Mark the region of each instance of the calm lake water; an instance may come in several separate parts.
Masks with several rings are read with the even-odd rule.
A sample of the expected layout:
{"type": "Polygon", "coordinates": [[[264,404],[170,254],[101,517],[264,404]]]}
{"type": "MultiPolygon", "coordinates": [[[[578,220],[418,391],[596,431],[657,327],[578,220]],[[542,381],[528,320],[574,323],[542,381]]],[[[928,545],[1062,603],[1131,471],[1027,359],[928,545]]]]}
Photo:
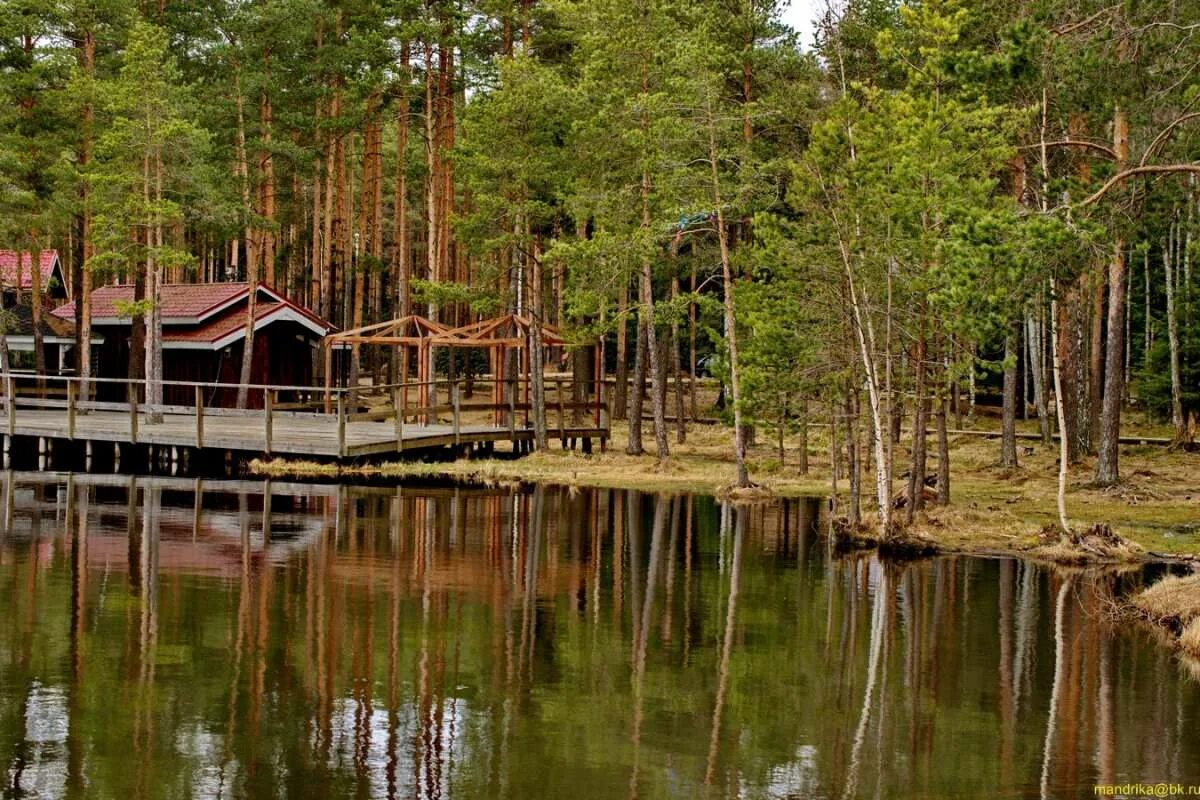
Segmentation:
{"type": "Polygon", "coordinates": [[[209,797],[602,798],[1093,797],[1093,784],[1164,780],[1200,785],[1200,682],[1146,631],[1106,623],[1106,604],[1151,576],[1058,571],[1009,559],[946,557],[904,564],[827,553],[816,501],[791,501],[742,511],[707,498],[612,491],[357,487],[0,473],[0,755],[4,797],[209,797]]]}

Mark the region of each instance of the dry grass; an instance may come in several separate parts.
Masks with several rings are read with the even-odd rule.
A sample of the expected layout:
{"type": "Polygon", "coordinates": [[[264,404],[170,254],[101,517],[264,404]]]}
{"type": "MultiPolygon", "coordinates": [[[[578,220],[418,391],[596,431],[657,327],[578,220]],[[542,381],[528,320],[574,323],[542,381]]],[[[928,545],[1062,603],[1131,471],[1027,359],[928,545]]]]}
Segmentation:
{"type": "Polygon", "coordinates": [[[1183,631],[1179,638],[1179,643],[1180,647],[1184,652],[1193,657],[1200,657],[1200,619],[1196,619],[1189,623],[1183,631]]]}
{"type": "Polygon", "coordinates": [[[1145,615],[1154,621],[1170,623],[1182,627],[1189,626],[1193,621],[1200,620],[1200,573],[1187,576],[1167,576],[1143,591],[1133,599],[1133,604],[1145,615]]]}
{"type": "Polygon", "coordinates": [[[1141,617],[1154,624],[1174,639],[1176,645],[1186,654],[1194,658],[1200,658],[1200,573],[1187,576],[1167,576],[1131,599],[1132,606],[1141,617]]]}

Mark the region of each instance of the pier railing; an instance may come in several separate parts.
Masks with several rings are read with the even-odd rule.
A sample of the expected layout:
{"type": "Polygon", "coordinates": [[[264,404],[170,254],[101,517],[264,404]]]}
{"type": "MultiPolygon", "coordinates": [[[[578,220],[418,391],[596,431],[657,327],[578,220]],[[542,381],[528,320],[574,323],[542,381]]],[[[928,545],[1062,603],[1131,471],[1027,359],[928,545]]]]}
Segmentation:
{"type": "MultiPolygon", "coordinates": [[[[255,433],[248,444],[268,455],[273,454],[276,434],[284,426],[299,431],[333,428],[339,455],[348,455],[348,428],[360,422],[391,426],[397,452],[404,449],[406,428],[448,427],[456,445],[468,426],[507,430],[513,440],[530,428],[533,408],[530,379],[475,376],[468,385],[463,379],[439,379],[331,388],[304,386],[109,378],[88,378],[9,372],[0,374],[5,430],[9,436],[16,434],[24,411],[57,411],[49,434],[64,439],[77,439],[81,418],[94,413],[119,414],[128,421],[123,425],[129,444],[143,442],[147,427],[167,422],[177,430],[182,422],[192,431],[187,444],[204,449],[209,428],[221,424],[214,420],[228,420],[237,431],[255,433]],[[229,401],[242,388],[255,404],[253,408],[231,407],[229,401]],[[147,389],[156,385],[171,402],[147,403],[147,389]]],[[[550,376],[544,380],[547,429],[551,437],[567,438],[584,429],[608,433],[609,413],[603,389],[598,397],[591,382],[577,387],[571,378],[550,376]]]]}

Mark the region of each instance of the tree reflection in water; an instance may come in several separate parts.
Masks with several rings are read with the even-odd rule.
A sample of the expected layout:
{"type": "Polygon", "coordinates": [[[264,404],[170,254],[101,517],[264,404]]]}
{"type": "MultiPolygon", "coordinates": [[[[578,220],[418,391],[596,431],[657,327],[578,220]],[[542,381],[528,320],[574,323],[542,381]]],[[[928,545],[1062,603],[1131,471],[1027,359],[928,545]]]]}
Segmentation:
{"type": "Polygon", "coordinates": [[[1148,634],[1110,623],[1105,612],[1115,598],[1151,577],[1139,570],[1117,573],[1059,570],[1009,559],[949,557],[895,564],[864,554],[835,557],[826,550],[820,502],[799,500],[739,508],[704,497],[545,488],[361,487],[11,474],[0,476],[0,603],[0,745],[7,795],[100,797],[301,795],[383,797],[957,797],[974,792],[1023,797],[1088,795],[1093,784],[1125,780],[1200,782],[1200,747],[1191,735],[1200,707],[1200,688],[1148,634]]]}

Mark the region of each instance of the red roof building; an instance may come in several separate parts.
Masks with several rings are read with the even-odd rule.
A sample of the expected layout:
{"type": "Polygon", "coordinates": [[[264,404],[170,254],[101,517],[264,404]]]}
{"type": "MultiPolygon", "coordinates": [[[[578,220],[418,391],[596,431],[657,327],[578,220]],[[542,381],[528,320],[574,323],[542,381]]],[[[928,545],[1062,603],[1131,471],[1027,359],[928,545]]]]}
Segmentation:
{"type": "MultiPolygon", "coordinates": [[[[168,284],[161,287],[159,308],[163,325],[164,377],[166,381],[237,384],[240,374],[250,285],[243,283],[168,284]]],[[[335,329],[330,324],[271,289],[260,285],[257,292],[254,319],[254,351],[251,384],[265,385],[311,386],[319,345],[324,336],[335,329]]],[[[132,322],[127,310],[134,300],[133,285],[116,285],[97,288],[92,293],[92,329],[103,337],[97,372],[102,377],[127,378],[132,322]]],[[[191,403],[193,386],[168,386],[164,393],[166,402],[191,403]]],[[[205,401],[211,405],[231,405],[235,394],[232,390],[210,388],[205,401]]],[[[64,320],[74,319],[75,305],[73,301],[53,311],[54,316],[64,320]]],[[[261,404],[261,392],[251,392],[251,404],[261,404]]]]}
{"type": "MultiPolygon", "coordinates": [[[[18,289],[23,292],[31,291],[33,285],[32,254],[28,251],[19,253],[13,250],[0,250],[0,284],[6,292],[18,289]]],[[[67,286],[57,250],[42,250],[40,256],[39,272],[41,279],[41,286],[47,297],[63,299],[68,296],[67,286]]]]}

